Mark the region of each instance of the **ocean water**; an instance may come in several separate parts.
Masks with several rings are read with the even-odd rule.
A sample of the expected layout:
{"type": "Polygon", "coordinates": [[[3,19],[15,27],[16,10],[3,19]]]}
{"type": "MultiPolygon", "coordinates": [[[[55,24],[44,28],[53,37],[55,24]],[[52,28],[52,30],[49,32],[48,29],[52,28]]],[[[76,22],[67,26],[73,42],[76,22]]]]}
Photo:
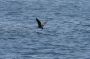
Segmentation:
{"type": "Polygon", "coordinates": [[[0,59],[90,59],[90,0],[0,0],[0,59]],[[41,21],[45,21],[48,23],[44,26],[44,30],[37,28],[36,17],[40,19],[41,21]]]}

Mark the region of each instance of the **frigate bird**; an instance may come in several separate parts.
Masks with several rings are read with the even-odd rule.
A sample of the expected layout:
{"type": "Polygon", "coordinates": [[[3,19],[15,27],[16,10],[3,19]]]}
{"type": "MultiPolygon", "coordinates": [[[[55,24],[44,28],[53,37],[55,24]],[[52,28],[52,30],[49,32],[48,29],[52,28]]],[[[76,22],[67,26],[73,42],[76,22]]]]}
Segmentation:
{"type": "Polygon", "coordinates": [[[43,29],[43,27],[46,23],[47,22],[42,23],[37,17],[36,20],[38,25],[38,29],[39,28],[43,29]]]}

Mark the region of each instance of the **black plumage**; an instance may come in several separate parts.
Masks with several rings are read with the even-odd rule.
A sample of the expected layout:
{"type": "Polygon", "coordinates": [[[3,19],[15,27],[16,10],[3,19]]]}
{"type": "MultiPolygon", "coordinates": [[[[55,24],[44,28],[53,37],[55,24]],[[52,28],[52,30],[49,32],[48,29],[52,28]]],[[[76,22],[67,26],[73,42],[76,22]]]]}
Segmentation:
{"type": "Polygon", "coordinates": [[[36,20],[38,25],[38,29],[39,28],[43,29],[43,26],[41,22],[37,17],[36,20]]]}

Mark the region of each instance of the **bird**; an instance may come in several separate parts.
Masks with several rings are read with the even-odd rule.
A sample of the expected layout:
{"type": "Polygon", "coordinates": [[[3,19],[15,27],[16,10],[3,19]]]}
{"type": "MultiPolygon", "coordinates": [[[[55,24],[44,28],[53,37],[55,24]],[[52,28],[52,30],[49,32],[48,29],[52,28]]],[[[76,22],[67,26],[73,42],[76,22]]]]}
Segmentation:
{"type": "Polygon", "coordinates": [[[43,28],[46,23],[47,22],[42,23],[37,17],[36,19],[38,26],[38,28],[44,29],[43,28]]]}

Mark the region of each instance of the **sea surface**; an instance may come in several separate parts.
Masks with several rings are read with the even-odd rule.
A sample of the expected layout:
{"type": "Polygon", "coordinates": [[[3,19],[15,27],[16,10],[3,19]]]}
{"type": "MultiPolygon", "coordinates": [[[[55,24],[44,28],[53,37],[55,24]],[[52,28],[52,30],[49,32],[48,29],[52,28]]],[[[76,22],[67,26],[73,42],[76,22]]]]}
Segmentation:
{"type": "Polygon", "coordinates": [[[90,59],[90,0],[0,0],[0,59],[90,59]],[[47,24],[45,24],[44,29],[40,29],[37,27],[36,18],[37,18],[44,22],[47,22],[47,24]]]}

